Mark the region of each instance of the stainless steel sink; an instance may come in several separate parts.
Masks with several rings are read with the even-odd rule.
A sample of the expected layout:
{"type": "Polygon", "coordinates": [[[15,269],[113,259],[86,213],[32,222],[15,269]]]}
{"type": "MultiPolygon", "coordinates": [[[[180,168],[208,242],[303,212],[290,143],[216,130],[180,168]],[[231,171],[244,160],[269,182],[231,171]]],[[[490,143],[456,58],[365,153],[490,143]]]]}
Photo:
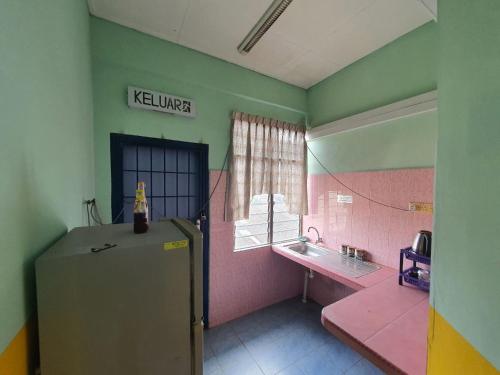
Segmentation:
{"type": "Polygon", "coordinates": [[[305,256],[317,257],[325,255],[328,255],[330,252],[326,250],[312,245],[308,243],[299,243],[301,244],[297,244],[289,246],[287,248],[291,250],[305,256]]]}
{"type": "Polygon", "coordinates": [[[307,243],[298,243],[286,246],[287,249],[295,253],[313,258],[324,257],[317,260],[317,264],[320,264],[324,267],[349,277],[357,278],[363,276],[364,276],[381,268],[379,266],[371,262],[358,260],[352,257],[340,254],[338,251],[332,250],[330,251],[322,247],[307,243]]]}

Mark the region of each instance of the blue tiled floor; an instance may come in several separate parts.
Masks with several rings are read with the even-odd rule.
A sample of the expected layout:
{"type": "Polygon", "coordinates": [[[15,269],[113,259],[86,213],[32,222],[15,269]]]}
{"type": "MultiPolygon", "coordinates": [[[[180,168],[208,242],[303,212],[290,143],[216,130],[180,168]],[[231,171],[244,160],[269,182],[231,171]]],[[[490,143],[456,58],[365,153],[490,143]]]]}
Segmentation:
{"type": "Polygon", "coordinates": [[[304,304],[297,298],[274,305],[205,332],[204,375],[334,375],[338,374],[357,375],[381,375],[381,371],[326,331],[320,323],[321,306],[311,302],[304,304]]]}

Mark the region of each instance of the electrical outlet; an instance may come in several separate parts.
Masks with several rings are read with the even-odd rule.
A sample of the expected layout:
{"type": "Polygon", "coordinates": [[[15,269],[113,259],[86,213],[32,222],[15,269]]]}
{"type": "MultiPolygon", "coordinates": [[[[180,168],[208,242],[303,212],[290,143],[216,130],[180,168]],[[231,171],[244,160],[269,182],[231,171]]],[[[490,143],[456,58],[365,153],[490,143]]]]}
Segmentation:
{"type": "Polygon", "coordinates": [[[433,211],[433,205],[432,203],[418,202],[410,202],[409,205],[409,210],[413,212],[421,212],[432,213],[433,211]]]}
{"type": "Polygon", "coordinates": [[[344,195],[338,194],[337,197],[337,202],[340,203],[347,203],[352,204],[353,202],[353,197],[349,195],[344,195]]]}

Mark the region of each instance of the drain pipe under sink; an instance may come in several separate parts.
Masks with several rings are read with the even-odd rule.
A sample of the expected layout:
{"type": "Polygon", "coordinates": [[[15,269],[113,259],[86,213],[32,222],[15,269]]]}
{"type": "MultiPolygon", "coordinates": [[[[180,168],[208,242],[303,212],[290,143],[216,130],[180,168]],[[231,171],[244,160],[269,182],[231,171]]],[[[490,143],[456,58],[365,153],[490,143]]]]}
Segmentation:
{"type": "Polygon", "coordinates": [[[312,269],[307,269],[305,270],[304,279],[304,283],[302,301],[303,303],[307,303],[307,291],[308,287],[309,279],[313,279],[314,275],[314,274],[312,269]]]}

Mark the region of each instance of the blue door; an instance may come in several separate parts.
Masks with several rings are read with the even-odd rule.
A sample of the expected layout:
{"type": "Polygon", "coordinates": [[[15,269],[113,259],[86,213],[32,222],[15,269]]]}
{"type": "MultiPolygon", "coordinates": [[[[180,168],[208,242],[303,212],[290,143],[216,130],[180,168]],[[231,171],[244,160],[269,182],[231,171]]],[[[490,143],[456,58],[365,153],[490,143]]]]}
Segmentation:
{"type": "Polygon", "coordinates": [[[111,134],[112,207],[113,223],[132,223],[136,186],[139,181],[145,182],[149,211],[149,219],[154,222],[162,218],[173,218],[178,217],[188,219],[196,224],[200,223],[200,229],[203,233],[204,243],[204,314],[205,322],[208,326],[208,251],[209,247],[208,218],[208,186],[209,182],[208,163],[208,145],[202,144],[118,134],[111,134]]]}

